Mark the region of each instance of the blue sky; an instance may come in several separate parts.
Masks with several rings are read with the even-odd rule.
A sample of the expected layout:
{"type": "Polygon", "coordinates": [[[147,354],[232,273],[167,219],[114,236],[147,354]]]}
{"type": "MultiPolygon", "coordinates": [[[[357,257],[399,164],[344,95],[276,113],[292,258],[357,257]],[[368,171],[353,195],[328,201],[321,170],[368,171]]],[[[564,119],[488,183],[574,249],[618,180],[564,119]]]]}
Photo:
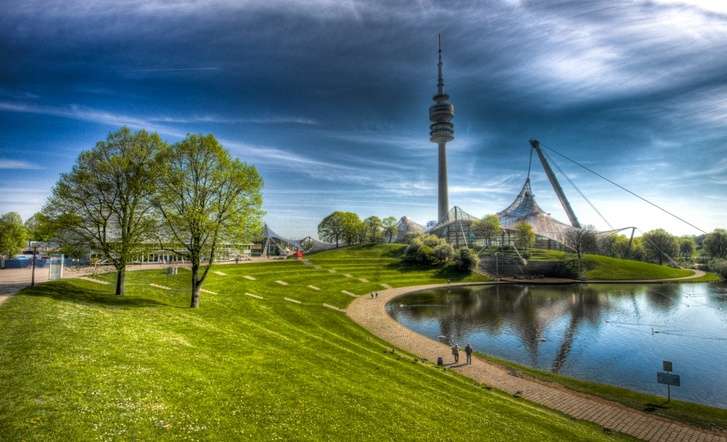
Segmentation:
{"type": "MultiPolygon", "coordinates": [[[[69,169],[79,153],[122,125],[155,130],[172,143],[190,132],[214,133],[237,157],[258,166],[264,178],[266,219],[277,232],[298,238],[314,232],[319,219],[333,210],[354,210],[362,216],[408,216],[423,223],[436,217],[436,146],[428,142],[427,110],[435,91],[436,33],[443,33],[446,88],[456,108],[455,123],[456,138],[449,148],[450,202],[479,217],[506,208],[523,183],[528,166],[529,138],[534,137],[676,212],[706,230],[727,225],[727,5],[721,0],[584,1],[370,2],[323,0],[102,1],[10,0],[0,15],[0,206],[0,212],[16,210],[26,217],[40,209],[59,173],[69,169]]],[[[614,226],[664,227],[677,233],[698,233],[564,161],[558,163],[614,226]]],[[[540,168],[535,166],[533,189],[541,205],[560,220],[567,220],[540,168]]],[[[566,182],[562,183],[581,221],[605,229],[606,225],[566,182]]]]}

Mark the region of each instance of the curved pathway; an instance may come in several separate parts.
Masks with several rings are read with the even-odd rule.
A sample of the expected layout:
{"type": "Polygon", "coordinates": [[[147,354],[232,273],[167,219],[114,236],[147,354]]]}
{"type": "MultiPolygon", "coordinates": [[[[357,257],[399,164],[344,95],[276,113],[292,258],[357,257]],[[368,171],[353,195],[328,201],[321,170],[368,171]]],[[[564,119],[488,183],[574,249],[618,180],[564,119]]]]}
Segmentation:
{"type": "MultiPolygon", "coordinates": [[[[516,376],[501,367],[474,357],[472,365],[451,367],[455,371],[476,381],[558,411],[575,418],[592,422],[608,429],[621,432],[640,439],[651,441],[713,441],[727,442],[727,436],[718,434],[642,412],[596,397],[575,392],[553,384],[547,384],[516,376]]],[[[441,355],[446,361],[451,360],[450,347],[414,332],[395,321],[385,310],[385,305],[390,301],[407,293],[419,290],[445,286],[468,285],[473,284],[438,284],[401,288],[397,288],[380,291],[377,298],[372,299],[368,296],[362,296],[353,301],[346,310],[346,314],[353,320],[377,336],[405,351],[430,361],[435,361],[441,355]]]]}

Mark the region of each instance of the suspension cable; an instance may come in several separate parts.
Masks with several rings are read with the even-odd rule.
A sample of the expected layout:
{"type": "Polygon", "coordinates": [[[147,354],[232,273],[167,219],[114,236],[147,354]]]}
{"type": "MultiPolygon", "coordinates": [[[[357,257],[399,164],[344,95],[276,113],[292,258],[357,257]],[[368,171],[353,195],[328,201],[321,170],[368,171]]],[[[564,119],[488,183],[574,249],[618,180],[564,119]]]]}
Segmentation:
{"type": "Polygon", "coordinates": [[[541,145],[541,146],[559,156],[575,164],[585,170],[593,174],[615,186],[669,215],[678,220],[701,232],[706,234],[707,232],[681,217],[651,201],[643,197],[623,186],[604,176],[573,159],[547,146],[541,145]]]}
{"type": "Polygon", "coordinates": [[[531,148],[530,151],[529,161],[528,168],[527,178],[529,179],[531,174],[531,170],[533,153],[534,148],[531,148]]]}
{"type": "Polygon", "coordinates": [[[552,158],[546,151],[544,154],[550,163],[552,163],[561,175],[565,177],[570,184],[577,192],[589,205],[599,216],[611,230],[614,228],[611,224],[605,217],[596,207],[586,196],[575,183],[560,167],[552,158]]]}

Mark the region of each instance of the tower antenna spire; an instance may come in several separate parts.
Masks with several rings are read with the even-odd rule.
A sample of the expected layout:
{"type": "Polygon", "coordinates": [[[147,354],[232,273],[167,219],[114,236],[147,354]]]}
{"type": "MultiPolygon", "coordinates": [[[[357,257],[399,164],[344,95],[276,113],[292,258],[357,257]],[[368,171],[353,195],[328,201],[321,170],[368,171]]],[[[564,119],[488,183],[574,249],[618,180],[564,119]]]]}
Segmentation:
{"type": "Polygon", "coordinates": [[[442,55],[441,32],[438,35],[438,72],[437,93],[440,95],[444,94],[443,69],[442,55]]]}

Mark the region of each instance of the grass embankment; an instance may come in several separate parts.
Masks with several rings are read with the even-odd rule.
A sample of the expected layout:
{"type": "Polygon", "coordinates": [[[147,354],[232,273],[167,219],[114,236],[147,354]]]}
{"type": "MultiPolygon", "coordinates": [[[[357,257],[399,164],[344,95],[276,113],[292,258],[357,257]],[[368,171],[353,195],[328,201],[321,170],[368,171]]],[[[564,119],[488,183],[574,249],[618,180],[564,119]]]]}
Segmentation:
{"type": "MultiPolygon", "coordinates": [[[[616,258],[591,254],[584,254],[583,263],[586,280],[642,280],[665,279],[686,277],[694,274],[693,270],[677,268],[634,260],[616,258]]],[[[575,259],[575,254],[554,250],[539,250],[532,250],[529,259],[536,261],[562,261],[568,259],[575,259]]]]}
{"type": "Polygon", "coordinates": [[[667,403],[666,398],[638,392],[610,385],[580,380],[572,377],[561,375],[515,363],[508,360],[485,354],[477,354],[482,358],[504,367],[522,376],[563,385],[573,390],[597,396],[637,409],[704,428],[715,430],[727,431],[727,410],[678,400],[673,400],[667,403]]]}
{"type": "MultiPolygon", "coordinates": [[[[340,290],[360,294],[383,288],[382,284],[397,286],[481,278],[401,267],[398,258],[403,246],[382,246],[321,253],[310,258],[319,267],[291,262],[218,266],[204,288],[218,294],[202,293],[201,309],[189,310],[189,273],[182,270],[175,276],[166,276],[163,271],[129,272],[126,297],[115,298],[112,286],[81,280],[58,281],[22,291],[0,307],[0,440],[173,439],[231,439],[378,440],[383,439],[598,440],[619,438],[590,425],[494,391],[488,391],[465,378],[417,361],[395,351],[348,319],[343,313],[322,306],[323,302],[343,309],[352,299],[340,290]],[[165,286],[172,290],[152,287],[149,283],[165,286]]],[[[97,278],[111,282],[114,275],[102,275],[97,278]]]]}

